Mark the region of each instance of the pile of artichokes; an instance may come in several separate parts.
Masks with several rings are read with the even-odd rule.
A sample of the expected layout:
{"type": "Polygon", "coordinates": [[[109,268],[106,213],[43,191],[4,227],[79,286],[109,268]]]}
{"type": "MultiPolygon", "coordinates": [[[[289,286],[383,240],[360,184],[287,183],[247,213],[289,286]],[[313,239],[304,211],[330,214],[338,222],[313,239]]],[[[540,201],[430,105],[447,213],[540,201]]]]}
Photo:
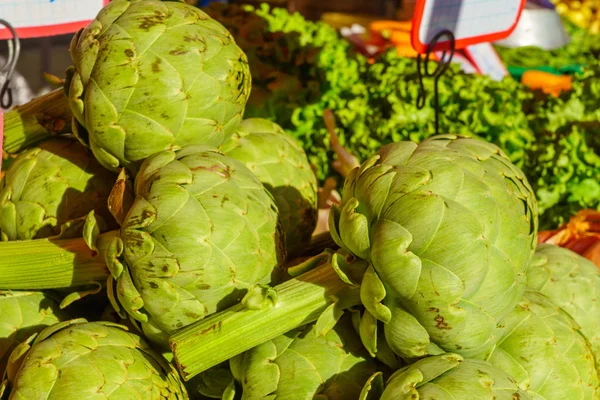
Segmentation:
{"type": "Polygon", "coordinates": [[[259,118],[243,119],[252,83],[247,59],[226,29],[199,9],[182,2],[151,0],[113,0],[73,40],[70,50],[73,61],[59,91],[15,111],[5,133],[8,143],[18,143],[22,150],[9,158],[0,186],[0,398],[13,399],[453,399],[600,399],[597,364],[600,360],[600,272],[591,262],[568,250],[550,245],[537,245],[538,219],[537,200],[525,176],[498,147],[479,139],[454,135],[434,136],[418,144],[406,141],[386,145],[347,175],[339,202],[330,209],[328,234],[316,236],[318,191],[314,170],[300,144],[277,124],[259,118]],[[35,110],[48,118],[32,121],[35,110]]]}

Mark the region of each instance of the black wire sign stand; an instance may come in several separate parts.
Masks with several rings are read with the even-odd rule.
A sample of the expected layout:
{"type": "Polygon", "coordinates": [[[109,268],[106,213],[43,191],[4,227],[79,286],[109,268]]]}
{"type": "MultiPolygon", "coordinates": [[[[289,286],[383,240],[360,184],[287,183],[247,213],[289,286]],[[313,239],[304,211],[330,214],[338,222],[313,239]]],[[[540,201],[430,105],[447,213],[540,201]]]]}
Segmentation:
{"type": "Polygon", "coordinates": [[[5,64],[0,69],[0,71],[5,72],[6,74],[5,80],[0,90],[0,107],[7,109],[11,107],[13,102],[12,90],[10,87],[11,79],[19,58],[20,52],[20,41],[16,31],[11,24],[0,18],[0,25],[3,25],[11,31],[12,37],[8,43],[8,58],[5,64]]]}
{"type": "Polygon", "coordinates": [[[428,43],[427,50],[424,57],[419,53],[417,57],[417,75],[420,88],[417,100],[417,108],[422,109],[425,105],[427,94],[423,82],[424,78],[434,78],[434,96],[435,118],[435,135],[439,134],[439,80],[449,67],[455,54],[455,36],[450,30],[442,30],[432,38],[432,40],[428,43]],[[449,42],[449,48],[442,51],[440,59],[433,71],[429,69],[431,58],[437,43],[443,40],[449,42]]]}

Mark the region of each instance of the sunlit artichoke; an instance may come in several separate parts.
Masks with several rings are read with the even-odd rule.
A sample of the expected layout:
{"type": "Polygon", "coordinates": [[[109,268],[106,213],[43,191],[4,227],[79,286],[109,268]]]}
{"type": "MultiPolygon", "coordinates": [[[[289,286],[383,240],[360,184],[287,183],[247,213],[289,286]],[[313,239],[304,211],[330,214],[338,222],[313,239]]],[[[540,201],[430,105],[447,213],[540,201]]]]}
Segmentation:
{"type": "Polygon", "coordinates": [[[0,291],[0,380],[3,375],[9,355],[15,346],[26,339],[34,333],[39,332],[47,326],[52,325],[64,319],[65,315],[59,308],[55,300],[41,292],[20,292],[0,291]]]}
{"type": "Polygon", "coordinates": [[[171,399],[188,399],[187,394],[176,372],[170,364],[151,348],[138,336],[127,331],[125,327],[115,324],[103,322],[88,323],[84,318],[57,324],[44,329],[33,341],[21,343],[12,354],[8,371],[8,399],[49,400],[110,399],[120,400],[131,399],[171,399]]]}
{"type": "Polygon", "coordinates": [[[247,290],[257,284],[270,284],[285,258],[284,237],[273,198],[254,175],[241,163],[207,147],[191,146],[177,152],[161,152],[147,159],[136,178],[135,185],[136,198],[122,226],[120,234],[125,264],[117,268],[110,266],[116,279],[116,293],[121,306],[136,319],[142,322],[146,334],[153,338],[176,330],[241,300],[247,290]]]}
{"type": "Polygon", "coordinates": [[[444,400],[527,400],[532,399],[528,394],[519,389],[514,379],[505,372],[484,361],[468,359],[463,359],[460,355],[449,353],[444,355],[427,357],[399,370],[390,377],[384,385],[380,374],[374,375],[364,389],[360,396],[359,400],[423,400],[427,399],[444,400]]]}
{"type": "Polygon", "coordinates": [[[331,234],[338,244],[358,257],[371,262],[361,282],[361,299],[370,314],[385,323],[385,335],[389,345],[400,356],[411,358],[448,351],[468,357],[494,345],[494,330],[497,324],[518,302],[525,288],[525,273],[536,244],[537,215],[535,198],[523,173],[513,165],[498,147],[478,139],[448,135],[431,138],[420,143],[400,142],[385,146],[359,168],[353,170],[345,181],[341,205],[332,212],[330,219],[331,234]]]}
{"type": "Polygon", "coordinates": [[[23,240],[47,237],[59,234],[63,224],[85,216],[92,210],[106,222],[113,221],[107,206],[107,200],[116,177],[100,165],[83,145],[72,139],[52,139],[42,143],[18,156],[11,165],[1,183],[0,198],[0,229],[3,240],[23,240]]]}
{"type": "Polygon", "coordinates": [[[67,89],[72,111],[80,126],[76,129],[79,137],[89,145],[101,164],[110,169],[124,166],[135,170],[144,159],[154,153],[193,144],[204,144],[219,146],[239,125],[250,90],[251,79],[246,57],[223,26],[198,9],[182,2],[150,0],[116,0],[110,2],[86,28],[74,36],[70,50],[74,65],[67,80],[67,89]]]}
{"type": "Polygon", "coordinates": [[[287,250],[290,254],[294,254],[308,245],[312,234],[316,226],[317,216],[317,184],[316,177],[301,146],[278,125],[265,119],[254,118],[244,120],[240,128],[221,148],[225,154],[242,162],[254,173],[273,196],[277,205],[286,235],[287,250]]]}
{"type": "Polygon", "coordinates": [[[314,324],[290,332],[267,342],[230,360],[231,371],[241,392],[241,399],[265,399],[269,398],[303,400],[319,399],[340,400],[357,398],[364,384],[377,369],[376,363],[369,356],[362,346],[349,320],[344,319],[332,330],[323,336],[319,335],[314,324]]]}
{"type": "Polygon", "coordinates": [[[597,365],[600,366],[600,271],[591,261],[567,249],[548,244],[540,244],[537,250],[527,273],[527,286],[545,295],[555,304],[560,307],[570,315],[580,327],[582,332],[589,341],[596,356],[597,365]]]}
{"type": "Polygon", "coordinates": [[[599,383],[594,356],[590,344],[580,331],[578,326],[568,314],[543,295],[527,289],[521,301],[499,326],[497,334],[500,339],[495,349],[484,358],[492,364],[512,375],[516,380],[520,388],[529,392],[533,398],[551,400],[579,400],[600,398],[599,383]]]}

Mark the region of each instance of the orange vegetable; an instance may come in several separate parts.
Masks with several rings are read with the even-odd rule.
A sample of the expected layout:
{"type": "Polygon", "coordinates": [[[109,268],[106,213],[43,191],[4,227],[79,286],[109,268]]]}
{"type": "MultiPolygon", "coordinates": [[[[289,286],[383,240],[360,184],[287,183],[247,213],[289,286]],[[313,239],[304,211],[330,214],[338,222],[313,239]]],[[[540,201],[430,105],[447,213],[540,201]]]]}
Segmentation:
{"type": "Polygon", "coordinates": [[[389,41],[395,44],[410,44],[411,42],[411,37],[409,32],[397,31],[392,31],[389,37],[389,41]]]}
{"type": "Polygon", "coordinates": [[[398,55],[406,57],[417,57],[417,52],[412,48],[411,39],[411,33],[412,21],[407,21],[382,20],[373,22],[369,25],[371,34],[369,42],[383,47],[382,42],[389,43],[395,47],[398,55]]]}
{"type": "Polygon", "coordinates": [[[406,45],[396,45],[396,51],[398,56],[412,58],[416,58],[418,54],[410,44],[406,45]]]}
{"type": "Polygon", "coordinates": [[[403,31],[409,33],[411,32],[412,25],[412,21],[404,21],[384,20],[376,21],[371,23],[369,27],[371,31],[377,32],[388,31],[403,31]]]}
{"type": "Polygon", "coordinates": [[[600,269],[600,212],[593,210],[582,210],[570,219],[568,223],[556,230],[550,231],[540,231],[538,235],[538,243],[551,243],[571,250],[583,256],[596,264],[600,269]]]}
{"type": "Polygon", "coordinates": [[[572,77],[567,75],[555,75],[547,72],[532,70],[524,72],[521,79],[521,83],[532,89],[541,89],[544,93],[553,95],[557,97],[562,91],[570,91],[572,88],[572,77]]]}

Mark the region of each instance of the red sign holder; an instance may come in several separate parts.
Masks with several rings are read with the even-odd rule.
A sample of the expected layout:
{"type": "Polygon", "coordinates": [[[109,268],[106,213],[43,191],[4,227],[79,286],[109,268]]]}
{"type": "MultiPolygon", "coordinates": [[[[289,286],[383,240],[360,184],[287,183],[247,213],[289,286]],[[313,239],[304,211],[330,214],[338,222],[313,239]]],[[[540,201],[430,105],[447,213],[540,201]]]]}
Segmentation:
{"type": "MultiPolygon", "coordinates": [[[[87,26],[101,9],[108,4],[110,0],[13,0],[12,2],[0,1],[0,15],[14,27],[20,39],[51,36],[73,33],[87,26]]],[[[5,28],[0,28],[0,40],[11,38],[11,32],[5,28]]]]}
{"type": "Polygon", "coordinates": [[[426,93],[423,78],[434,78],[435,133],[439,133],[439,94],[438,86],[440,78],[448,68],[456,53],[466,65],[468,61],[479,71],[486,69],[493,73],[496,79],[502,78],[504,72],[495,58],[489,58],[495,53],[489,42],[502,39],[510,35],[516,26],[527,0],[417,0],[412,21],[411,44],[417,52],[417,69],[420,89],[416,108],[421,109],[425,106],[426,93]],[[437,58],[438,62],[434,70],[430,72],[429,65],[432,57],[437,58]],[[477,46],[487,42],[488,46],[477,46]]]}
{"type": "MultiPolygon", "coordinates": [[[[499,40],[509,36],[515,28],[527,0],[417,0],[412,22],[411,40],[413,48],[419,53],[425,53],[433,37],[444,29],[452,32],[455,38],[455,49],[461,49],[474,44],[499,40]]],[[[439,41],[436,45],[434,50],[447,50],[449,41],[439,41]]]]}

